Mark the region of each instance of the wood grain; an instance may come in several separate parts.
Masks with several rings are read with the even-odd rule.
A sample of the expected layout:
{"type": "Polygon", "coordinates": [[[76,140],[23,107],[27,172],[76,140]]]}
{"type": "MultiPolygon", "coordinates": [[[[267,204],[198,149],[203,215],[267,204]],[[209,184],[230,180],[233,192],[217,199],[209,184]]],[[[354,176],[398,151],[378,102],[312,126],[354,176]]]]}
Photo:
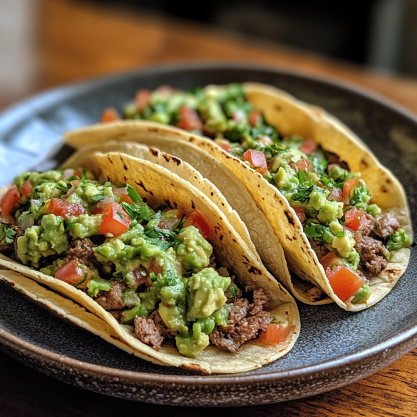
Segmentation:
{"type": "MultiPolygon", "coordinates": [[[[367,88],[392,100],[417,113],[417,84],[415,80],[379,74],[341,62],[331,61],[323,57],[244,37],[214,28],[193,25],[187,22],[167,20],[157,16],[94,7],[77,1],[59,0],[43,0],[38,2],[36,42],[37,65],[33,69],[36,73],[36,83],[26,91],[26,95],[51,87],[87,78],[155,64],[184,61],[232,60],[286,67],[337,79],[367,88]]],[[[140,415],[189,416],[207,416],[224,411],[229,417],[240,416],[398,416],[413,417],[417,415],[417,349],[385,369],[365,379],[337,390],[313,397],[284,403],[262,406],[216,410],[206,408],[194,409],[135,403],[85,391],[54,380],[22,365],[0,351],[0,415],[9,417],[36,416],[136,416],[140,415]]],[[[21,94],[11,99],[0,101],[2,106],[20,98],[21,94]]]]}

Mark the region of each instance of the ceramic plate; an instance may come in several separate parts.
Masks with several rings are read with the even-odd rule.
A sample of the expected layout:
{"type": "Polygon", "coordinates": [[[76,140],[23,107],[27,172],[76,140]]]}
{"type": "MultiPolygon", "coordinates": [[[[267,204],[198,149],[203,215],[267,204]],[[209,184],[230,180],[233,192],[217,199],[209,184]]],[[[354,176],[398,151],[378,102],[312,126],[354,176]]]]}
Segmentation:
{"type": "MultiPolygon", "coordinates": [[[[283,358],[258,370],[238,375],[202,376],[174,368],[162,367],[146,362],[126,353],[51,313],[4,283],[0,283],[0,342],[2,349],[26,364],[62,381],[93,391],[134,400],[163,404],[206,406],[263,404],[300,398],[337,388],[374,373],[393,362],[417,345],[417,251],[412,250],[410,263],[406,273],[390,294],[376,305],[363,312],[349,313],[334,305],[318,306],[299,305],[302,324],[301,334],[293,350],[283,358]]],[[[12,180],[14,176],[27,169],[49,169],[55,167],[72,152],[60,144],[61,135],[66,130],[97,122],[105,106],[117,106],[120,110],[139,88],[154,89],[162,83],[185,89],[207,84],[251,81],[267,83],[287,91],[300,99],[322,107],[340,119],[359,135],[382,162],[394,172],[406,188],[416,231],[417,120],[413,115],[377,96],[345,85],[291,71],[240,64],[191,64],[151,68],[71,85],[44,93],[19,104],[0,115],[0,186],[12,180]]]]}

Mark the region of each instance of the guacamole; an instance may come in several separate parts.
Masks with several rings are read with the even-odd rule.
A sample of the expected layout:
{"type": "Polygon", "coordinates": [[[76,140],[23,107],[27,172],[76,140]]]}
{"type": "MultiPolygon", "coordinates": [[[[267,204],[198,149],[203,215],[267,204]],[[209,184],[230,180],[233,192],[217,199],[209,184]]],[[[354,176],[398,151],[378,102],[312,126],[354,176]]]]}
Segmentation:
{"type": "Polygon", "coordinates": [[[298,217],[328,277],[335,279],[335,268],[342,265],[355,273],[363,286],[350,299],[354,302],[362,302],[369,297],[371,290],[366,285],[367,281],[384,270],[390,257],[390,252],[410,245],[410,240],[393,214],[382,213],[379,207],[371,202],[372,197],[360,174],[351,172],[346,164],[337,155],[327,152],[310,139],[294,135],[283,138],[276,129],[267,123],[263,115],[252,106],[245,96],[243,86],[238,83],[225,86],[210,86],[189,91],[183,91],[164,86],[152,91],[140,90],[137,96],[142,98],[124,108],[124,118],[155,120],[212,138],[221,148],[238,158],[257,171],[284,195],[298,217]]]}
{"type": "MultiPolygon", "coordinates": [[[[179,210],[168,207],[151,208],[129,184],[98,183],[86,169],[54,170],[42,173],[28,172],[17,177],[13,186],[0,201],[1,216],[0,227],[0,251],[9,254],[11,247],[16,260],[77,288],[93,298],[122,324],[130,328],[141,341],[159,351],[163,338],[175,338],[179,353],[194,358],[210,344],[210,335],[217,326],[226,326],[232,307],[231,300],[241,293],[223,268],[221,276],[213,266],[213,247],[200,231],[201,226],[205,231],[210,230],[204,217],[195,210],[188,216],[179,210]],[[8,203],[13,197],[13,205],[8,203]]],[[[264,327],[260,327],[251,333],[254,339],[264,327]]],[[[263,315],[262,326],[270,322],[263,315]]]]}

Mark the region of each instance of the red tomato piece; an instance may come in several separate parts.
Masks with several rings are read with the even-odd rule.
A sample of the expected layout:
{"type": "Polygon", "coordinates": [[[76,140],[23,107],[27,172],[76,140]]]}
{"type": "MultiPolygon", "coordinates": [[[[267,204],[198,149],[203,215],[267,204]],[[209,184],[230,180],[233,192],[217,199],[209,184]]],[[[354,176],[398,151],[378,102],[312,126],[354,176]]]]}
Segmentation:
{"type": "Polygon", "coordinates": [[[103,123],[107,123],[116,121],[121,120],[121,118],[119,114],[115,108],[111,107],[110,107],[108,108],[107,108],[103,111],[102,116],[100,122],[103,123]]]}
{"type": "Polygon", "coordinates": [[[28,181],[24,181],[21,188],[21,193],[23,197],[30,195],[32,192],[33,188],[32,184],[28,181]]]}
{"type": "Polygon", "coordinates": [[[337,188],[333,188],[331,193],[327,198],[327,200],[332,201],[333,199],[337,201],[338,202],[342,202],[343,200],[343,193],[341,189],[337,188]]]}
{"type": "Polygon", "coordinates": [[[260,340],[271,343],[277,344],[285,341],[290,333],[291,327],[288,323],[284,324],[285,323],[275,324],[268,324],[266,331],[262,331],[259,337],[259,341],[260,340]]]}
{"type": "Polygon", "coordinates": [[[71,285],[81,284],[84,278],[87,279],[89,272],[88,268],[86,266],[82,265],[76,260],[73,260],[68,263],[58,268],[55,274],[55,278],[65,282],[71,285]],[[84,275],[87,274],[87,277],[84,275]]]}
{"type": "Polygon", "coordinates": [[[182,129],[190,131],[195,130],[202,130],[203,124],[196,110],[186,106],[182,106],[179,112],[179,121],[176,126],[182,129]]]}
{"type": "Polygon", "coordinates": [[[65,221],[71,216],[79,216],[82,214],[87,214],[87,212],[83,206],[79,203],[69,204],[64,200],[56,198],[52,198],[49,202],[47,209],[47,213],[62,217],[65,221]]]}
{"type": "Polygon", "coordinates": [[[306,217],[304,207],[300,206],[291,206],[294,210],[301,223],[303,223],[305,221],[306,217]]]}
{"type": "Polygon", "coordinates": [[[74,180],[72,181],[71,182],[71,186],[72,184],[73,188],[76,188],[80,181],[81,180],[74,180]]]}
{"type": "Polygon", "coordinates": [[[268,145],[273,145],[274,143],[272,139],[268,136],[261,136],[258,140],[258,142],[268,145]]]}
{"type": "Polygon", "coordinates": [[[137,110],[140,114],[144,109],[144,108],[148,106],[150,101],[151,95],[152,94],[150,90],[145,89],[142,89],[138,90],[135,96],[135,102],[137,110]]]}
{"type": "Polygon", "coordinates": [[[198,211],[194,210],[186,216],[186,220],[183,227],[191,226],[191,225],[199,229],[201,235],[205,239],[210,236],[211,232],[210,226],[204,218],[198,211]]]}
{"type": "Polygon", "coordinates": [[[231,144],[222,139],[220,139],[216,138],[215,140],[214,138],[214,142],[224,150],[229,153],[230,153],[232,149],[231,144]]]}
{"type": "Polygon", "coordinates": [[[134,204],[133,200],[126,194],[121,194],[120,198],[120,202],[125,202],[129,204],[134,204]]]}
{"type": "Polygon", "coordinates": [[[261,118],[262,116],[260,112],[258,111],[252,111],[250,112],[249,113],[249,124],[253,127],[254,127],[259,123],[261,122],[261,118]]]}
{"type": "Polygon", "coordinates": [[[96,207],[93,212],[92,214],[95,215],[99,214],[103,214],[104,213],[104,209],[102,208],[96,207]]]}
{"type": "Polygon", "coordinates": [[[300,151],[308,155],[311,155],[313,152],[317,150],[317,144],[311,139],[306,139],[300,147],[299,150],[300,151]]]}
{"type": "Polygon", "coordinates": [[[0,201],[0,211],[2,215],[6,215],[10,214],[13,210],[15,204],[19,202],[20,198],[20,194],[18,190],[16,185],[13,185],[13,186],[9,188],[3,196],[0,201]]]}
{"type": "Polygon", "coordinates": [[[295,165],[298,169],[298,171],[305,171],[310,172],[312,167],[311,162],[309,159],[302,159],[296,162],[295,161],[295,165]]]}
{"type": "Polygon", "coordinates": [[[366,220],[368,220],[365,215],[364,211],[358,211],[355,206],[352,209],[348,210],[345,214],[345,219],[347,224],[346,224],[348,228],[354,231],[356,231],[360,228],[362,221],[362,217],[366,220]]]}
{"type": "Polygon", "coordinates": [[[121,205],[115,202],[111,202],[105,207],[104,211],[104,215],[99,229],[101,234],[107,236],[107,234],[111,234],[114,236],[119,236],[128,231],[131,222],[131,218],[126,212],[121,205]]]}
{"type": "Polygon", "coordinates": [[[365,283],[354,271],[347,267],[343,265],[338,266],[332,270],[330,268],[326,269],[326,274],[330,284],[333,290],[336,295],[341,301],[345,302],[357,292],[365,283]]]}
{"type": "Polygon", "coordinates": [[[264,175],[267,171],[267,164],[265,156],[263,152],[249,149],[243,155],[244,161],[248,161],[250,164],[252,168],[253,168],[262,175],[264,175]]]}
{"type": "Polygon", "coordinates": [[[321,264],[325,270],[333,268],[333,267],[342,265],[341,258],[334,253],[335,252],[331,252],[321,258],[320,261],[321,264]]]}
{"type": "Polygon", "coordinates": [[[355,187],[359,184],[359,180],[356,178],[352,178],[354,179],[350,179],[344,182],[343,191],[343,198],[346,204],[347,202],[348,204],[349,197],[354,187],[355,187]]]}

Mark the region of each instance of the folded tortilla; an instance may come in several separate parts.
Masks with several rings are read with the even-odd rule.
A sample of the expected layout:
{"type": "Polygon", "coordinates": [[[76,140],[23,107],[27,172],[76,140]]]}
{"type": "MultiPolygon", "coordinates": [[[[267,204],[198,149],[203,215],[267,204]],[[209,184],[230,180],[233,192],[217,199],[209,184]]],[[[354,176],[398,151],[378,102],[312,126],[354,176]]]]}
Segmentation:
{"type": "Polygon", "coordinates": [[[297,305],[292,295],[274,279],[236,231],[222,211],[196,187],[165,168],[144,160],[120,153],[96,153],[85,159],[84,165],[101,175],[104,179],[116,183],[129,183],[139,193],[142,198],[146,198],[149,205],[155,207],[166,205],[177,208],[184,214],[196,210],[204,216],[214,231],[208,239],[212,245],[219,261],[236,275],[236,282],[243,287],[254,284],[256,288],[263,288],[265,293],[271,300],[271,306],[268,310],[277,320],[290,322],[291,332],[287,339],[280,344],[271,344],[256,340],[247,342],[237,354],[224,351],[212,345],[208,346],[195,360],[181,355],[177,348],[167,345],[162,345],[162,349],[158,352],[134,337],[132,327],[120,324],[112,315],[85,293],[68,284],[12,260],[0,254],[0,265],[24,275],[75,301],[89,311],[93,313],[110,327],[116,338],[134,350],[135,355],[155,363],[180,367],[205,373],[234,373],[252,370],[279,358],[290,351],[299,335],[300,323],[297,305]]]}
{"type": "MultiPolygon", "coordinates": [[[[341,307],[350,311],[360,311],[373,305],[388,294],[405,271],[409,261],[410,251],[407,247],[393,252],[387,268],[378,275],[369,279],[372,290],[370,298],[358,304],[344,303],[334,294],[324,271],[303,230],[302,224],[284,196],[258,173],[240,160],[226,152],[209,139],[169,126],[139,120],[118,122],[92,126],[65,134],[65,142],[76,148],[86,145],[111,140],[132,141],[156,147],[188,162],[214,183],[225,196],[247,226],[253,242],[265,265],[299,300],[311,304],[323,304],[334,301],[341,307]],[[283,262],[279,257],[271,258],[272,251],[266,251],[265,246],[277,240],[282,246],[289,269],[299,277],[275,274],[274,268],[280,268],[283,262]],[[251,213],[258,218],[256,211],[251,209],[250,198],[268,221],[271,228],[265,228],[261,235],[256,227],[247,220],[251,213]],[[218,179],[224,172],[229,179],[232,172],[248,192],[241,198],[237,184],[232,180],[218,179]],[[221,174],[216,164],[209,161],[210,156],[225,167],[221,174]],[[203,154],[208,155],[203,165],[199,160],[203,154]],[[247,209],[239,207],[240,199],[247,209]],[[232,194],[240,198],[228,198],[232,194]]],[[[408,236],[412,238],[411,218],[406,195],[403,188],[392,172],[382,166],[366,145],[342,123],[322,109],[307,104],[280,90],[263,84],[245,83],[244,90],[248,101],[263,114],[267,122],[275,127],[282,136],[295,135],[311,138],[326,150],[336,154],[349,165],[351,171],[360,173],[372,195],[371,202],[376,204],[384,211],[394,212],[408,236]]]]}

